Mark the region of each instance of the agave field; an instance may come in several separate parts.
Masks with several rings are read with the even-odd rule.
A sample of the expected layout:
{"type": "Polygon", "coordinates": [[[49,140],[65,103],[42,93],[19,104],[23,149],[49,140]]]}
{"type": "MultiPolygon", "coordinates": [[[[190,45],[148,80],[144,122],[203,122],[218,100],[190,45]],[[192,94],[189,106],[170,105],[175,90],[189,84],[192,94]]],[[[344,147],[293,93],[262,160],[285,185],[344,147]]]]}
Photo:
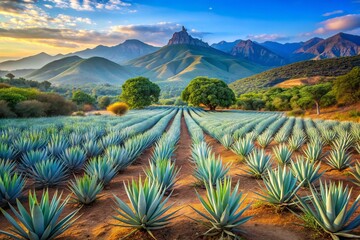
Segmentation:
{"type": "Polygon", "coordinates": [[[360,237],[360,125],[356,123],[286,117],[280,113],[237,111],[208,112],[195,108],[152,107],[141,110],[133,110],[121,117],[107,116],[67,117],[0,120],[0,239],[117,239],[121,238],[144,239],[316,239],[352,239],[360,237]]]}

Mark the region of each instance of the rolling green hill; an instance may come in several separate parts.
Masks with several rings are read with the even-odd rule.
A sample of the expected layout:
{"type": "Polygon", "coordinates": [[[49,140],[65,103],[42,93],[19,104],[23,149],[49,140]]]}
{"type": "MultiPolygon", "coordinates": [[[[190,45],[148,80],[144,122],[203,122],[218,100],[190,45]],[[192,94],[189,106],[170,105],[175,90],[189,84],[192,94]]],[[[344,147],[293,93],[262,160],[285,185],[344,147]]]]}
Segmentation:
{"type": "Polygon", "coordinates": [[[197,46],[186,44],[177,44],[175,45],[168,45],[155,52],[128,62],[126,66],[133,68],[137,74],[148,77],[153,81],[165,81],[169,84],[172,82],[188,83],[192,79],[198,76],[206,76],[221,79],[228,83],[232,82],[240,77],[246,77],[265,70],[266,68],[250,62],[246,60],[241,60],[213,48],[197,46]]]}
{"type": "Polygon", "coordinates": [[[69,57],[56,61],[52,62],[28,75],[27,78],[33,80],[42,81],[46,80],[55,85],[73,85],[77,86],[87,84],[104,84],[121,85],[126,80],[134,76],[133,74],[124,67],[117,64],[104,58],[98,57],[93,57],[85,60],[75,56],[73,57],[69,57]]]}
{"type": "Polygon", "coordinates": [[[343,75],[349,72],[352,68],[356,66],[360,66],[360,54],[358,56],[319,60],[313,60],[300,62],[288,65],[273,69],[248,77],[240,79],[228,85],[234,90],[237,95],[247,92],[257,90],[263,88],[271,87],[288,79],[297,78],[319,76],[336,76],[343,75]]]}
{"type": "Polygon", "coordinates": [[[77,56],[72,56],[70,57],[62,58],[62,59],[51,62],[47,64],[40,69],[36,70],[25,76],[25,78],[34,80],[39,81],[45,81],[50,79],[56,76],[71,67],[73,64],[83,60],[83,59],[77,56]]]}

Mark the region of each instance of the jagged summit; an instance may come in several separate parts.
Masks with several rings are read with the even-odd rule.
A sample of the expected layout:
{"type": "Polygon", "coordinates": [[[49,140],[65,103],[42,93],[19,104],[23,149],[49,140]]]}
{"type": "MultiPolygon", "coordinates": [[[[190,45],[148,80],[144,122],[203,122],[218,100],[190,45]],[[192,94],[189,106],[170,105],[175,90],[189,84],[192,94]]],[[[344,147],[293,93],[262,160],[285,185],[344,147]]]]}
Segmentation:
{"type": "Polygon", "coordinates": [[[175,32],[172,37],[169,41],[167,45],[187,44],[190,45],[205,47],[210,47],[208,44],[199,39],[191,37],[188,33],[186,28],[183,26],[182,25],[182,30],[178,32],[175,32]]]}

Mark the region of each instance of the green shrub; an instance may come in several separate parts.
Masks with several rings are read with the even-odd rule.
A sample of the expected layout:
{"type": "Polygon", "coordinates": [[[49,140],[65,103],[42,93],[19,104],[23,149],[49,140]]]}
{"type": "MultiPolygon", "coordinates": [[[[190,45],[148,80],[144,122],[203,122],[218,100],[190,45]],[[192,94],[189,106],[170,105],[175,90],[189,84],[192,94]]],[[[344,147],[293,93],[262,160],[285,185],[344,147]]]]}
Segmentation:
{"type": "Polygon", "coordinates": [[[99,98],[98,101],[98,105],[100,109],[106,109],[111,103],[111,98],[107,96],[103,96],[99,98]]]}
{"type": "Polygon", "coordinates": [[[46,116],[46,110],[48,109],[49,105],[50,104],[43,103],[36,100],[25,100],[27,101],[19,102],[20,103],[16,104],[15,109],[16,114],[20,117],[28,118],[33,117],[42,117],[46,116]]]}
{"type": "Polygon", "coordinates": [[[37,98],[35,99],[43,103],[46,103],[48,106],[47,110],[45,111],[47,116],[52,116],[69,115],[76,110],[76,105],[72,102],[67,100],[63,97],[55,93],[42,93],[35,97],[37,98]]]}
{"type": "Polygon", "coordinates": [[[16,115],[14,112],[13,113],[9,107],[7,102],[3,100],[0,100],[0,118],[11,118],[16,117],[16,115]]]}

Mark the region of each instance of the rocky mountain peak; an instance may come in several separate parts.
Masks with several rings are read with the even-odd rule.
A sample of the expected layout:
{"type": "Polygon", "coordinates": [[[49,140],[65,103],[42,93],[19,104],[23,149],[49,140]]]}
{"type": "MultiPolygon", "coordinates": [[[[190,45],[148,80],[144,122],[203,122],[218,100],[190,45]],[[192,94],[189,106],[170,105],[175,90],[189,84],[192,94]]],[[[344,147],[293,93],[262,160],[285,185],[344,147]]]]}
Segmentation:
{"type": "Polygon", "coordinates": [[[184,44],[198,46],[205,47],[209,47],[209,45],[201,40],[196,38],[191,37],[188,33],[186,28],[183,26],[182,25],[182,30],[178,32],[175,32],[172,37],[169,41],[167,45],[171,45],[184,44]]]}

